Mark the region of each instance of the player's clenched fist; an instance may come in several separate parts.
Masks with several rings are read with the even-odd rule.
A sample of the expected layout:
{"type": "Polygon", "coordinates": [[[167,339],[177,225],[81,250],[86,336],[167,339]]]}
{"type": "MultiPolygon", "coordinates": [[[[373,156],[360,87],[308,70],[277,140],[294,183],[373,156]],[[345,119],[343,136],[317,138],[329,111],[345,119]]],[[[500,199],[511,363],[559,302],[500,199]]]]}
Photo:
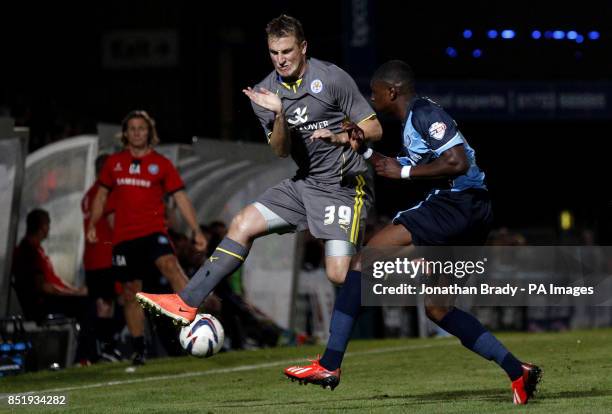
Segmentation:
{"type": "Polygon", "coordinates": [[[381,176],[389,178],[401,178],[401,169],[402,167],[396,159],[388,157],[378,157],[373,162],[376,173],[381,176]]]}

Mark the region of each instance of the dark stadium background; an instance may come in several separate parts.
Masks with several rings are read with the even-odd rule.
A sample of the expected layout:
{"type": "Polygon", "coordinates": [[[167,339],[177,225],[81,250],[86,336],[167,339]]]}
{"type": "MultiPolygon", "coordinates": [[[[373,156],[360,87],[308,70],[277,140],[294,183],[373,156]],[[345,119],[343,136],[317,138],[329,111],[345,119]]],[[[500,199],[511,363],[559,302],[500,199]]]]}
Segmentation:
{"type": "MultiPolygon", "coordinates": [[[[428,82],[484,80],[509,81],[609,81],[612,68],[610,57],[612,6],[603,2],[496,2],[376,2],[371,9],[370,32],[374,40],[373,56],[365,56],[358,69],[348,63],[345,51],[347,27],[347,1],[314,1],[302,2],[272,1],[247,3],[142,1],[120,2],[25,2],[3,6],[1,43],[3,80],[0,86],[0,106],[19,122],[31,127],[30,151],[66,133],[67,128],[74,132],[95,132],[97,122],[118,123],[123,115],[133,108],[145,108],[157,119],[162,141],[190,143],[194,136],[238,140],[263,141],[262,132],[241,89],[260,80],[272,69],[267,53],[263,28],[267,21],[285,11],[304,22],[310,55],[339,64],[353,74],[395,57],[411,63],[418,77],[428,82]],[[167,67],[112,68],[104,62],[105,39],[111,34],[125,30],[157,31],[170,30],[177,34],[178,53],[176,63],[167,67]],[[535,42],[527,36],[533,29],[598,30],[602,36],[596,41],[579,44],[567,41],[535,42]],[[514,28],[519,35],[511,41],[491,41],[482,34],[491,29],[514,28]],[[483,49],[483,56],[475,60],[467,51],[475,45],[483,49]],[[458,49],[459,57],[452,59],[444,52],[450,44],[458,49]],[[462,39],[462,31],[469,28],[475,33],[473,39],[462,39]]],[[[573,242],[575,236],[559,231],[560,210],[568,209],[575,214],[576,229],[587,227],[594,229],[600,245],[612,242],[612,213],[609,159],[612,120],[608,117],[494,119],[484,115],[467,119],[456,117],[464,134],[477,151],[479,164],[485,169],[495,204],[497,225],[520,229],[531,236],[532,243],[573,242]]],[[[389,215],[415,197],[407,185],[378,182],[378,211],[389,215]]],[[[399,125],[384,120],[385,142],[376,147],[393,156],[399,149],[399,125]]],[[[119,53],[138,53],[120,47],[119,53]]],[[[608,113],[612,102],[606,102],[608,113]]]]}

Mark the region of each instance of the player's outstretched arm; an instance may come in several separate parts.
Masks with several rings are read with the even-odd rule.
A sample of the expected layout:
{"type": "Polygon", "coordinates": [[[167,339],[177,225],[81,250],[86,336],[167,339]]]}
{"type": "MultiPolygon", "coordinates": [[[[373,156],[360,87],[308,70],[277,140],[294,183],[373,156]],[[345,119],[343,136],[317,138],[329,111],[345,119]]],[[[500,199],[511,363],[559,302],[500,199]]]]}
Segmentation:
{"type": "Polygon", "coordinates": [[[402,166],[396,159],[382,156],[372,160],[377,174],[389,178],[395,178],[414,179],[419,178],[424,179],[451,178],[466,173],[469,167],[469,163],[463,145],[457,145],[445,151],[436,159],[430,163],[411,166],[402,166]]]}
{"type": "Polygon", "coordinates": [[[318,129],[312,134],[311,139],[321,139],[326,140],[333,144],[340,145],[349,145],[355,150],[366,141],[378,141],[382,136],[382,128],[377,119],[368,119],[358,124],[350,121],[345,121],[343,124],[343,132],[336,134],[328,129],[318,129]]]}

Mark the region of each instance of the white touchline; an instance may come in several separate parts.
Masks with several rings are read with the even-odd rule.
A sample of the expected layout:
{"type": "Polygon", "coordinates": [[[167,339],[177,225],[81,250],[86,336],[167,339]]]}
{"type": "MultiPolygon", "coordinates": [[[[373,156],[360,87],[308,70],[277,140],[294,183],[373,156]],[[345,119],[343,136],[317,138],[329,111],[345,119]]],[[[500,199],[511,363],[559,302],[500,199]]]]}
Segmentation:
{"type": "MultiPolygon", "coordinates": [[[[205,371],[200,371],[178,374],[139,378],[128,380],[119,380],[79,386],[49,389],[30,391],[19,393],[0,394],[0,400],[6,399],[10,396],[25,396],[35,394],[52,393],[56,393],[97,388],[112,386],[165,380],[186,378],[209,375],[246,371],[272,367],[294,363],[297,359],[292,359],[267,363],[246,365],[228,368],[213,369],[205,371]]],[[[359,356],[409,350],[423,349],[442,346],[458,345],[460,344],[454,341],[452,342],[442,342],[435,344],[414,345],[383,348],[357,352],[347,352],[345,357],[359,356]]]]}

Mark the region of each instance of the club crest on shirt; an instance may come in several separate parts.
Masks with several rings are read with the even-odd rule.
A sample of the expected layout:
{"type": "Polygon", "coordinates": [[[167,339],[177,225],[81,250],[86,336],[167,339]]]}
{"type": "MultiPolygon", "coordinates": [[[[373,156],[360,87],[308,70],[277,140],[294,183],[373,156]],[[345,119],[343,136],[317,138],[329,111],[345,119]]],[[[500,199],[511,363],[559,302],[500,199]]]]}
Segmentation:
{"type": "Polygon", "coordinates": [[[312,81],[310,85],[310,88],[313,93],[317,94],[321,92],[323,88],[323,85],[320,79],[316,79],[312,81]]]}
{"type": "Polygon", "coordinates": [[[117,162],[113,170],[113,171],[117,172],[122,171],[122,168],[120,162],[117,162]]]}
{"type": "Polygon", "coordinates": [[[429,128],[429,135],[433,138],[439,140],[440,140],[444,137],[447,127],[445,123],[441,122],[434,122],[429,128]]]}
{"type": "Polygon", "coordinates": [[[151,164],[148,166],[148,170],[150,174],[155,175],[159,172],[159,166],[156,164],[151,164]]]}

